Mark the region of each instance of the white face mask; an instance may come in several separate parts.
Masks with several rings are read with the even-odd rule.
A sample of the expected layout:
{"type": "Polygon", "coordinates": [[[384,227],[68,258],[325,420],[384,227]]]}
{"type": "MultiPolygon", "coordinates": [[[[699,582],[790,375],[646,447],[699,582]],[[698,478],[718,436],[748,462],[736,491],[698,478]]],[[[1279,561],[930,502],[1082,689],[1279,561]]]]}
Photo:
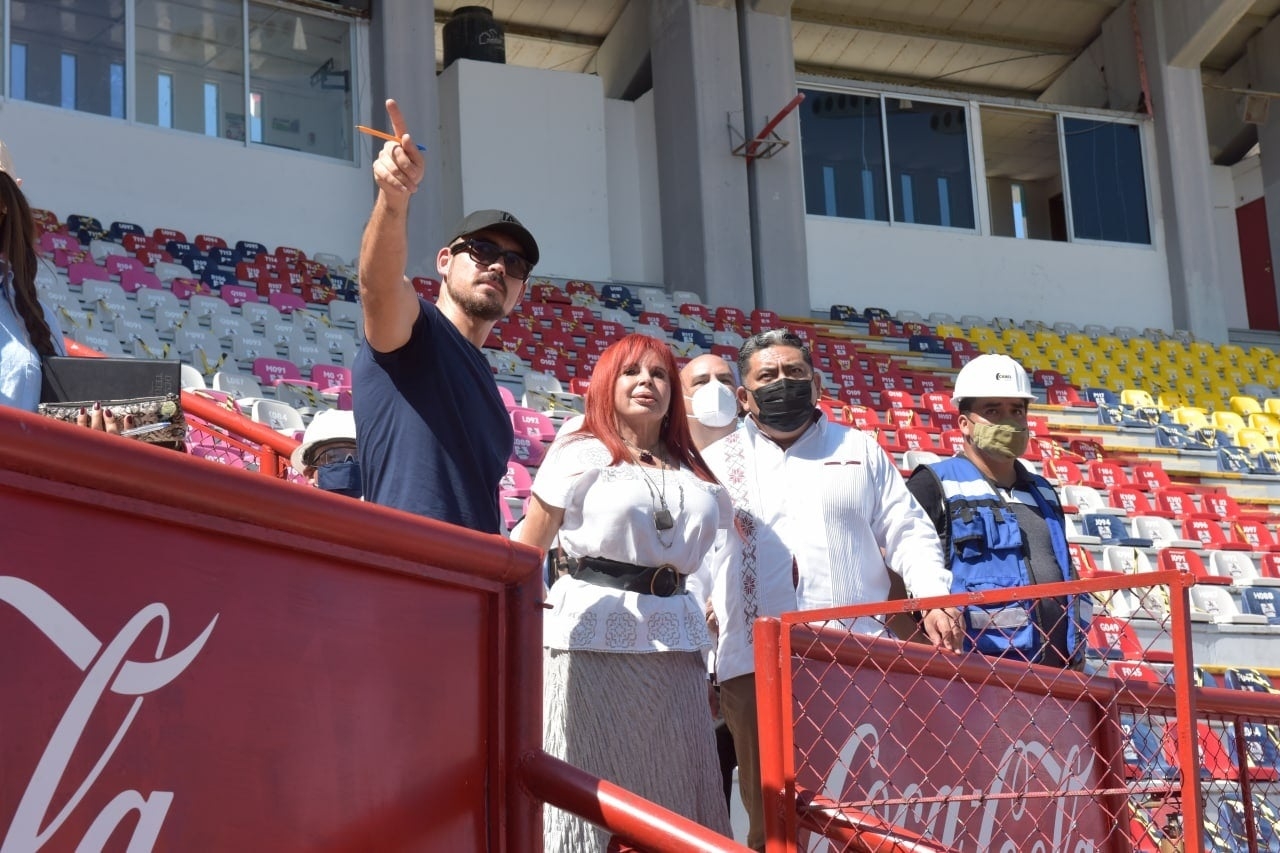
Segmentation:
{"type": "Polygon", "coordinates": [[[734,422],[737,417],[738,404],[732,389],[717,380],[712,379],[693,393],[690,398],[690,416],[709,428],[723,428],[734,422]]]}

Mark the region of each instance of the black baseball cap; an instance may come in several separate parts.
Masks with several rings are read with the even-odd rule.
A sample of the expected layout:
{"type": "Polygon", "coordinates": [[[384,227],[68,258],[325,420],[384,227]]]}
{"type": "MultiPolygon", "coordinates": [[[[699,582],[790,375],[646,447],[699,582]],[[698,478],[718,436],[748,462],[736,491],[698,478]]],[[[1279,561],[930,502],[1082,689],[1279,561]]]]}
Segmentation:
{"type": "Polygon", "coordinates": [[[522,254],[531,265],[536,265],[539,259],[539,248],[532,235],[512,213],[495,209],[486,209],[472,212],[462,220],[450,242],[483,231],[503,233],[515,240],[520,246],[522,254]]]}

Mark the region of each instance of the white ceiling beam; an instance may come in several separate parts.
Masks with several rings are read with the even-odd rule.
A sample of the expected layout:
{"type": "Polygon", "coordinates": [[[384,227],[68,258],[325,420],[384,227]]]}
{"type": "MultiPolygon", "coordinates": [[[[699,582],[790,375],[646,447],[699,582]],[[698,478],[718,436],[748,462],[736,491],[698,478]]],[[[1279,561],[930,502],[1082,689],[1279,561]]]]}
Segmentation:
{"type": "Polygon", "coordinates": [[[793,24],[809,24],[859,30],[881,34],[1001,49],[1022,53],[1073,56],[1080,51],[1074,43],[998,35],[986,32],[969,31],[918,24],[885,18],[872,18],[829,13],[806,9],[793,8],[791,18],[793,24]]]}
{"type": "Polygon", "coordinates": [[[1198,68],[1208,55],[1253,6],[1253,0],[1182,0],[1182,2],[1160,4],[1159,9],[1164,18],[1164,28],[1167,35],[1169,64],[1181,68],[1198,68]]]}

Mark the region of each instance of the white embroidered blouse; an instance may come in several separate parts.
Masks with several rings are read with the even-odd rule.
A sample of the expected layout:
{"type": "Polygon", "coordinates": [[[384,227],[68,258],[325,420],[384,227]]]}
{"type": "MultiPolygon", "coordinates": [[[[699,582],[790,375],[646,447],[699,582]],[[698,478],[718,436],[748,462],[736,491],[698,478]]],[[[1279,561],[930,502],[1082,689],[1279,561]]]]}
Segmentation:
{"type": "Polygon", "coordinates": [[[571,557],[593,556],[648,567],[670,563],[686,576],[687,591],[668,597],[622,591],[563,576],[551,587],[544,624],[544,645],[550,649],[630,653],[673,651],[703,651],[711,647],[702,606],[708,569],[699,570],[708,554],[723,544],[734,517],[726,490],[683,469],[660,470],[627,463],[612,466],[609,450],[593,436],[564,435],[554,443],[536,476],[532,491],[546,503],[565,510],[557,545],[571,557]],[[675,524],[669,530],[658,530],[653,516],[662,508],[662,496],[675,524]]]}

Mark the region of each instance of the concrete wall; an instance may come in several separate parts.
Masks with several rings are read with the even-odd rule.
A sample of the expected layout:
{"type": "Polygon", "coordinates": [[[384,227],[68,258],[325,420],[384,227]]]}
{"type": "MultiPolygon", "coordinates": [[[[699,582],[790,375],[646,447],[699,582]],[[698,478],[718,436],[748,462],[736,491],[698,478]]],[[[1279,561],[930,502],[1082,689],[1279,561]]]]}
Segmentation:
{"type": "Polygon", "coordinates": [[[1216,239],[1219,247],[1217,280],[1225,318],[1228,328],[1240,329],[1249,328],[1239,247],[1239,238],[1235,211],[1239,204],[1235,198],[1235,184],[1233,180],[1231,167],[1213,166],[1210,173],[1214,202],[1213,219],[1216,239]]]}
{"type": "Polygon", "coordinates": [[[653,93],[649,92],[635,101],[606,100],[605,105],[610,244],[614,280],[656,283],[663,281],[659,187],[657,173],[657,151],[654,122],[653,93]]]}
{"type": "Polygon", "coordinates": [[[498,207],[514,214],[536,235],[542,255],[536,274],[606,280],[612,277],[604,96],[599,77],[459,59],[438,77],[442,145],[457,152],[461,207],[442,211],[446,222],[458,220],[465,211],[498,207]]]}
{"type": "Polygon", "coordinates": [[[1172,318],[1166,261],[1159,248],[1070,243],[992,237],[941,229],[914,228],[816,216],[807,216],[810,295],[814,310],[825,311],[834,303],[920,311],[980,315],[1069,322],[1171,328],[1172,318]]]}
{"type": "Polygon", "coordinates": [[[24,190],[33,206],[52,210],[62,218],[73,213],[91,214],[107,225],[113,220],[135,221],[149,231],[157,227],[174,227],[193,237],[198,233],[218,234],[233,244],[238,239],[257,240],[269,246],[290,245],[311,253],[322,250],[351,258],[357,253],[361,233],[372,204],[373,186],[367,162],[352,163],[150,126],[21,101],[0,101],[0,134],[12,152],[24,190]]]}

